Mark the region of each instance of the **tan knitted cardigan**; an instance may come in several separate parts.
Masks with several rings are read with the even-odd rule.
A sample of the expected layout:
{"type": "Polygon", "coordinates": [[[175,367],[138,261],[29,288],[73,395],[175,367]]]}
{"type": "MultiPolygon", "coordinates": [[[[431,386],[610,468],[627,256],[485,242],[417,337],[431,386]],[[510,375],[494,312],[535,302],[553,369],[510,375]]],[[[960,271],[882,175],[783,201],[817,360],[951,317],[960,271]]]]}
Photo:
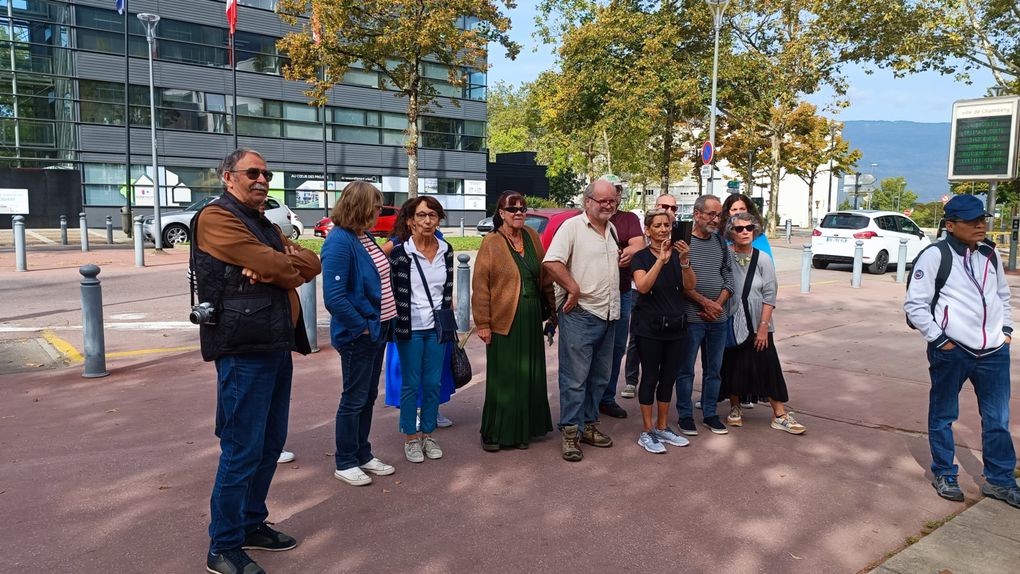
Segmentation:
{"type": "MultiPolygon", "coordinates": [[[[472,311],[476,328],[489,328],[494,333],[507,336],[514,319],[521,288],[521,277],[509,246],[499,231],[493,231],[484,238],[476,258],[472,284],[472,311]]],[[[536,253],[540,268],[540,291],[545,306],[544,311],[554,309],[555,303],[552,280],[541,265],[545,252],[538,235],[532,228],[525,226],[524,230],[529,236],[536,253]]]]}

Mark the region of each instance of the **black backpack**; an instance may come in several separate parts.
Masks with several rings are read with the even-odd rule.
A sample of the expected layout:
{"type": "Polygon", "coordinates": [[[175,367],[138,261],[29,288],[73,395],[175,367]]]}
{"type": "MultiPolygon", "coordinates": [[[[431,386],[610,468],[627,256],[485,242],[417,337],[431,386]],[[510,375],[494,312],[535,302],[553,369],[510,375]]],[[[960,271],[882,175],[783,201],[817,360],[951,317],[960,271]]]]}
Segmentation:
{"type": "MultiPolygon", "coordinates": [[[[907,275],[906,287],[908,290],[913,274],[913,268],[920,257],[927,249],[934,247],[940,251],[940,262],[934,283],[934,291],[930,307],[930,311],[933,315],[942,290],[952,270],[952,254],[951,249],[946,240],[942,239],[922,249],[911,263],[911,273],[907,275]]],[[[998,262],[997,253],[995,250],[995,244],[987,240],[984,242],[992,247],[992,252],[990,258],[992,266],[998,268],[998,262]]],[[[917,329],[910,321],[909,317],[905,317],[907,325],[912,329],[917,329]]]]}

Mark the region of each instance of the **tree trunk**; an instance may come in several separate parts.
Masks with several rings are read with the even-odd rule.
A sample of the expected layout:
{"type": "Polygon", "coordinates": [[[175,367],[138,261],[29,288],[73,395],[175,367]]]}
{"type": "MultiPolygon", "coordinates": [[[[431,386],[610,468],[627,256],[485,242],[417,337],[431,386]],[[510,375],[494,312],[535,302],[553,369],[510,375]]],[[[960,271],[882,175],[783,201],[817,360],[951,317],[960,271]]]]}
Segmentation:
{"type": "Polygon", "coordinates": [[[607,132],[604,128],[602,131],[603,147],[603,151],[605,159],[606,165],[606,170],[608,174],[614,174],[612,164],[611,152],[609,140],[607,132]]]}
{"type": "Polygon", "coordinates": [[[808,182],[808,226],[814,228],[814,202],[813,198],[814,194],[814,185],[817,171],[813,171],[808,182]]]}
{"type": "Polygon", "coordinates": [[[770,154],[771,165],[769,167],[770,188],[769,199],[769,213],[767,227],[767,233],[772,236],[779,224],[778,197],[781,164],[780,147],[780,139],[776,131],[773,131],[770,140],[771,147],[770,154]]]}
{"type": "Polygon", "coordinates": [[[673,130],[673,126],[675,119],[675,110],[671,105],[667,112],[666,121],[662,133],[662,144],[660,162],[660,176],[661,194],[665,194],[669,193],[670,168],[674,145],[673,130]]]}
{"type": "Polygon", "coordinates": [[[408,179],[408,199],[418,197],[418,147],[419,133],[417,123],[419,112],[418,92],[420,84],[420,79],[416,74],[412,79],[409,93],[407,110],[408,128],[408,139],[405,145],[407,155],[408,179]]]}

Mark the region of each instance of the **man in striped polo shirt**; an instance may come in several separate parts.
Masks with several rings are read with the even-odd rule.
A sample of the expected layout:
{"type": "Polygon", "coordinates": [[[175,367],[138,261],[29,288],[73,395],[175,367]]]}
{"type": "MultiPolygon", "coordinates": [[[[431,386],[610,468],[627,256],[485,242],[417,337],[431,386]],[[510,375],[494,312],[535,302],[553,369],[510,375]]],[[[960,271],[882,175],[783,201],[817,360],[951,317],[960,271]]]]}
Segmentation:
{"type": "Polygon", "coordinates": [[[726,302],[733,294],[734,284],[729,251],[725,241],[718,233],[722,214],[722,203],[713,195],[702,195],[695,201],[693,213],[694,218],[690,249],[690,260],[697,278],[695,290],[685,289],[688,335],[685,339],[680,372],[677,379],[677,406],[680,431],[687,436],[698,435],[693,416],[692,394],[696,360],[700,349],[702,355],[702,399],[703,423],[715,434],[727,434],[727,429],[716,413],[717,399],[720,387],[720,371],[727,338],[727,315],[725,309],[726,302]]]}

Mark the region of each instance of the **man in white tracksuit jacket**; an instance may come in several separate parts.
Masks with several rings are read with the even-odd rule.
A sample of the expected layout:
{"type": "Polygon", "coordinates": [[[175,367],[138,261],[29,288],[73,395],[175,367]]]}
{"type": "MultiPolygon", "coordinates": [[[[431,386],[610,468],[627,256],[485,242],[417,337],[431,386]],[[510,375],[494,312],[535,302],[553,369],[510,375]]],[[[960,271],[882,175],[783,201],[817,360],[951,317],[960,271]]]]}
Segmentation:
{"type": "Polygon", "coordinates": [[[932,459],[933,485],[941,497],[957,501],[965,500],[957,479],[958,467],[954,462],[955,446],[951,427],[959,415],[959,394],[966,380],[970,379],[977,397],[982,425],[982,441],[985,482],[981,488],[983,494],[1020,508],[1020,490],[1014,477],[1017,460],[1009,429],[1011,316],[1010,293],[1000,258],[992,258],[994,247],[984,241],[989,218],[980,199],[970,195],[958,195],[945,205],[947,241],[952,259],[951,271],[933,306],[935,283],[942,257],[942,250],[935,245],[923,251],[914,265],[904,305],[908,319],[928,342],[927,353],[931,383],[929,399],[928,431],[932,459]]]}

